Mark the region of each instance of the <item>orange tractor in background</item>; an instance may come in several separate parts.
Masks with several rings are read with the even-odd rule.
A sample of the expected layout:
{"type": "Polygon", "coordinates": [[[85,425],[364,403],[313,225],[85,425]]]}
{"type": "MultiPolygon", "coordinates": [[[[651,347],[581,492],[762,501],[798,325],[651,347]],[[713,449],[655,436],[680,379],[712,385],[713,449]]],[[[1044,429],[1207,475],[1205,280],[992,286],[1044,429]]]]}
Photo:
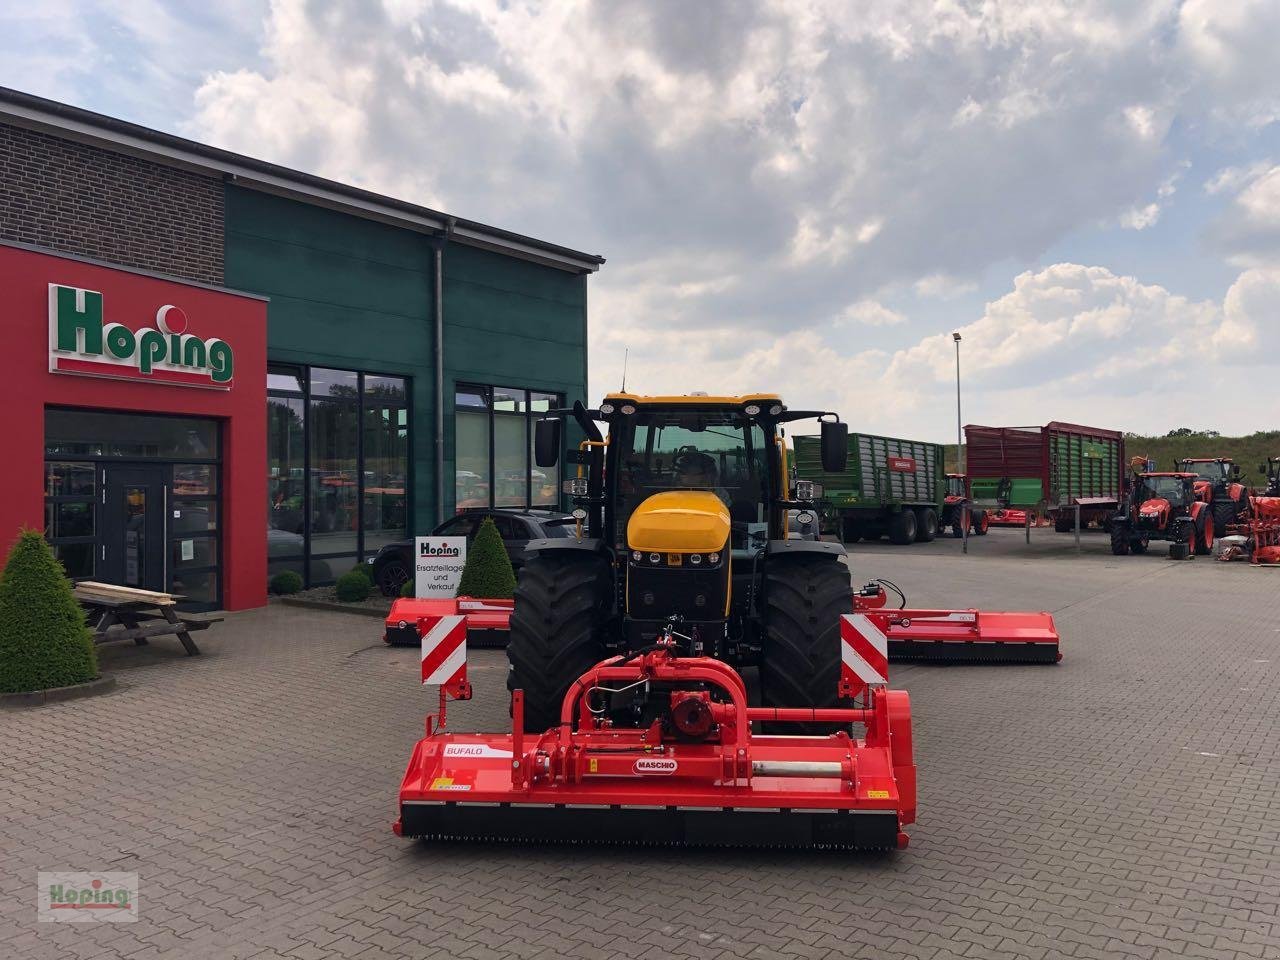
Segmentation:
{"type": "Polygon", "coordinates": [[[1134,475],[1121,510],[1112,521],[1111,536],[1112,553],[1118,556],[1146,552],[1151,540],[1171,541],[1170,557],[1184,557],[1191,551],[1198,555],[1207,555],[1211,552],[1215,537],[1215,526],[1211,505],[1200,497],[1195,486],[1200,478],[1196,472],[1141,472],[1134,475]]]}
{"type": "Polygon", "coordinates": [[[1179,472],[1195,474],[1196,479],[1192,482],[1196,496],[1211,507],[1215,535],[1219,537],[1226,535],[1229,527],[1248,519],[1250,504],[1249,489],[1240,481],[1241,467],[1230,458],[1188,458],[1175,461],[1175,469],[1179,472]]]}
{"type": "Polygon", "coordinates": [[[953,537],[960,538],[964,536],[963,522],[964,508],[969,503],[970,534],[977,536],[986,535],[991,524],[991,515],[985,510],[972,508],[968,492],[966,475],[950,473],[946,475],[946,493],[939,523],[940,530],[950,527],[953,537]]]}

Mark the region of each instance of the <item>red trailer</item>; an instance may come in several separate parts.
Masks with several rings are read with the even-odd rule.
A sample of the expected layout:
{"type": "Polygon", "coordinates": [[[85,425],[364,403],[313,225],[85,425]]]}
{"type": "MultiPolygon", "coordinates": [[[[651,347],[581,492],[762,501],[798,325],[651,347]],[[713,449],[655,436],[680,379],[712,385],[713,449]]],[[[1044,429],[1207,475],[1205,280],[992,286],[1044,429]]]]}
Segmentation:
{"type": "Polygon", "coordinates": [[[1093,521],[1104,527],[1118,511],[1124,495],[1126,465],[1124,435],[1119,431],[1055,421],[1039,427],[1014,427],[966,426],[966,471],[970,479],[971,495],[976,503],[996,507],[1040,511],[1053,519],[1056,531],[1072,531],[1078,506],[1081,527],[1093,521]]]}

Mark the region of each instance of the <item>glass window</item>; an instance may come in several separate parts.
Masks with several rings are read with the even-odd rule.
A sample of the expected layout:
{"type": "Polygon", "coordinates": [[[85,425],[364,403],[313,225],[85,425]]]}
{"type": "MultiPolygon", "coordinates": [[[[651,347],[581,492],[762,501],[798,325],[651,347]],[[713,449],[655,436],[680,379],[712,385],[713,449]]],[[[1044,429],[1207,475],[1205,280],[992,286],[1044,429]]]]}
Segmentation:
{"type": "Polygon", "coordinates": [[[68,577],[75,579],[84,579],[91,578],[94,574],[94,565],[96,553],[95,543],[89,543],[61,544],[53,544],[52,549],[55,556],[63,566],[68,577]]]}
{"type": "Polygon", "coordinates": [[[189,464],[176,464],[173,469],[173,495],[178,496],[211,496],[217,494],[217,471],[214,465],[204,464],[197,465],[189,464]]]}
{"type": "Polygon", "coordinates": [[[527,417],[494,413],[494,506],[525,506],[528,501],[529,467],[527,429],[527,417]]]}
{"type": "Polygon", "coordinates": [[[357,460],[358,407],[353,403],[322,399],[312,396],[309,410],[311,523],[311,554],[347,552],[354,554],[358,549],[358,493],[357,460]]]}
{"type": "Polygon", "coordinates": [[[90,463],[59,462],[51,461],[46,463],[46,496],[83,496],[92,497],[95,493],[96,466],[90,463]]]}
{"type": "Polygon", "coordinates": [[[519,389],[496,387],[493,390],[493,410],[498,411],[520,413],[524,413],[527,407],[526,400],[526,391],[519,389]]]}
{"type": "Polygon", "coordinates": [[[553,394],[534,392],[530,392],[530,399],[529,408],[532,413],[545,413],[559,406],[559,397],[553,394]]]}
{"type": "Polygon", "coordinates": [[[379,403],[367,394],[364,413],[363,448],[364,456],[362,509],[364,537],[364,553],[368,555],[387,543],[404,539],[407,534],[408,497],[408,413],[405,407],[379,403]]]}
{"type": "Polygon", "coordinates": [[[50,540],[62,538],[89,537],[94,536],[94,505],[92,501],[66,501],[62,502],[46,502],[46,524],[45,537],[50,540]]]}
{"type": "Polygon", "coordinates": [[[456,414],[455,467],[455,499],[457,509],[488,506],[490,489],[489,415],[487,409],[476,409],[472,400],[478,395],[463,391],[458,394],[458,406],[456,414]]]}
{"type": "Polygon", "coordinates": [[[185,501],[179,500],[171,503],[172,515],[170,530],[173,535],[179,536],[184,534],[213,531],[217,529],[217,519],[218,505],[216,500],[185,501]]]}
{"type": "Polygon", "coordinates": [[[191,459],[212,460],[218,457],[218,425],[216,421],[178,417],[150,416],[52,408],[45,412],[46,454],[50,456],[105,456],[135,459],[191,459]]]}
{"type": "Polygon", "coordinates": [[[331,583],[340,576],[352,570],[356,563],[356,555],[351,555],[331,557],[320,557],[312,556],[307,563],[309,583],[314,584],[331,583]]]}
{"type": "Polygon", "coordinates": [[[438,528],[437,536],[449,536],[453,537],[468,536],[472,533],[476,520],[475,516],[469,515],[454,518],[446,522],[438,528]]]}
{"type": "Polygon", "coordinates": [[[356,371],[337,370],[321,368],[310,368],[310,393],[312,397],[326,397],[355,400],[359,394],[359,375],[356,371]]]}
{"type": "Polygon", "coordinates": [[[289,538],[272,538],[272,531],[282,531],[296,536],[296,553],[303,554],[305,475],[304,401],[296,398],[267,397],[268,421],[268,523],[269,555],[289,542],[289,538]]]}
{"type": "Polygon", "coordinates": [[[406,393],[406,381],[402,378],[366,375],[364,386],[364,397],[366,401],[382,401],[390,403],[405,403],[407,398],[406,393]]]}
{"type": "Polygon", "coordinates": [[[209,605],[216,603],[218,596],[218,575],[217,571],[175,570],[172,576],[172,592],[184,596],[188,603],[197,603],[209,605]]]}
{"type": "Polygon", "coordinates": [[[299,368],[275,366],[268,366],[268,373],[267,388],[271,391],[284,391],[296,393],[301,393],[303,389],[303,377],[302,372],[299,368]]]}
{"type": "Polygon", "coordinates": [[[215,567],[218,563],[217,537],[203,536],[201,537],[179,538],[171,540],[171,569],[215,567]]]}

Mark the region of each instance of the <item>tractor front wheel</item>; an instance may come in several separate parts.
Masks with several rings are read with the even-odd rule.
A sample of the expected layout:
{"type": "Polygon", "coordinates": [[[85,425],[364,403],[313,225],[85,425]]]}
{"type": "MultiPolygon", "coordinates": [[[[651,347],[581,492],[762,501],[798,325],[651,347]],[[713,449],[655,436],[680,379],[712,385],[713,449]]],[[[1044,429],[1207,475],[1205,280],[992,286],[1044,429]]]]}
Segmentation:
{"type": "Polygon", "coordinates": [[[1237,523],[1248,504],[1247,495],[1244,501],[1228,499],[1216,500],[1211,504],[1214,533],[1215,538],[1227,535],[1227,527],[1237,523]]]}
{"type": "Polygon", "coordinates": [[[990,524],[989,516],[986,511],[981,511],[972,512],[972,517],[973,533],[978,536],[983,536],[987,535],[990,524]]]}
{"type": "Polygon", "coordinates": [[[1196,521],[1193,536],[1195,553],[1202,556],[1210,554],[1214,543],[1215,521],[1213,513],[1207,504],[1196,521]]]}
{"type": "MultiPolygon", "coordinates": [[[[840,615],[851,612],[851,589],[849,569],[831,556],[799,555],[768,560],[764,575],[763,616],[764,637],[760,668],[763,704],[772,707],[826,708],[839,706],[838,687],[841,660],[840,615]]],[[[819,735],[841,729],[840,725],[787,723],[782,733],[819,735]]]]}
{"type": "Polygon", "coordinates": [[[509,692],[520,688],[524,693],[524,729],[530,733],[541,733],[559,724],[562,701],[570,685],[605,656],[602,634],[613,592],[609,565],[601,556],[573,551],[557,551],[534,556],[523,565],[515,591],[507,653],[509,663],[507,685],[509,692]]]}
{"type": "Polygon", "coordinates": [[[1130,541],[1130,548],[1133,554],[1143,554],[1147,552],[1149,544],[1149,540],[1144,537],[1130,541]]]}
{"type": "Polygon", "coordinates": [[[1118,556],[1125,556],[1130,553],[1131,543],[1127,530],[1123,525],[1115,524],[1112,528],[1110,536],[1112,554],[1118,556]]]}

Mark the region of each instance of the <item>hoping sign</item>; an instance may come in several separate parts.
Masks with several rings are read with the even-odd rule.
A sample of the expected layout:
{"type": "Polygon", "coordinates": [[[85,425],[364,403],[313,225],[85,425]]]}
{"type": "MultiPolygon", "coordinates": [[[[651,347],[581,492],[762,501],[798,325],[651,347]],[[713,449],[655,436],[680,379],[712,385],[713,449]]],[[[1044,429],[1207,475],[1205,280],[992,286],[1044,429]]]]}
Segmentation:
{"type": "Polygon", "coordinates": [[[455,596],[466,560],[467,542],[466,537],[416,537],[415,542],[415,597],[420,598],[451,598],[455,596]]]}

